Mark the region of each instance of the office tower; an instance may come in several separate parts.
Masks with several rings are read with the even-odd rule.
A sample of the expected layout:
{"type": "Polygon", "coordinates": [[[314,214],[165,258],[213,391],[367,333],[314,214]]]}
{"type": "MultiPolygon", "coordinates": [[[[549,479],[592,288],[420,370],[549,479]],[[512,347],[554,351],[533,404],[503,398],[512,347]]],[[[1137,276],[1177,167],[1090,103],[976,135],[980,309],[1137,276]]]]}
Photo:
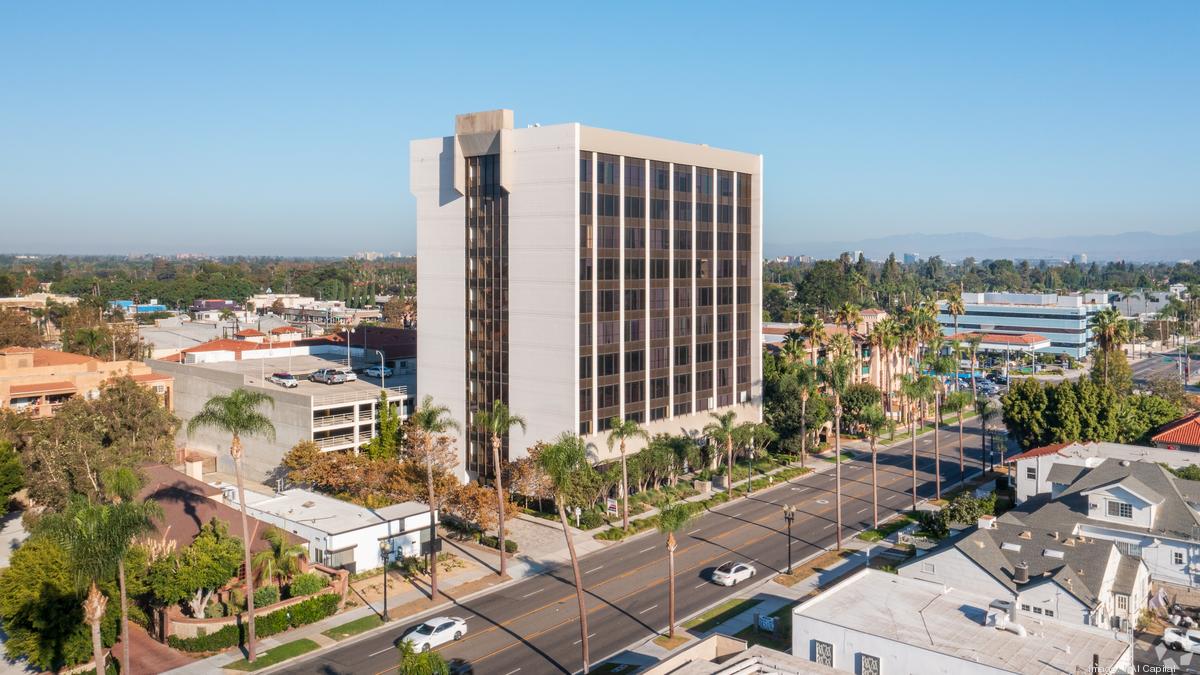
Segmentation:
{"type": "Polygon", "coordinates": [[[417,200],[418,254],[418,396],[431,396],[467,427],[458,437],[462,467],[470,476],[491,475],[490,439],[469,426],[474,414],[501,400],[529,423],[504,439],[502,454],[509,461],[525,456],[530,445],[570,431],[584,436],[594,461],[611,459],[605,432],[612,416],[638,420],[649,431],[700,435],[712,412],[736,411],[739,421],[761,418],[761,252],[762,156],[573,124],[513,128],[512,111],[500,110],[457,116],[455,135],[411,142],[411,189],[417,200]]]}

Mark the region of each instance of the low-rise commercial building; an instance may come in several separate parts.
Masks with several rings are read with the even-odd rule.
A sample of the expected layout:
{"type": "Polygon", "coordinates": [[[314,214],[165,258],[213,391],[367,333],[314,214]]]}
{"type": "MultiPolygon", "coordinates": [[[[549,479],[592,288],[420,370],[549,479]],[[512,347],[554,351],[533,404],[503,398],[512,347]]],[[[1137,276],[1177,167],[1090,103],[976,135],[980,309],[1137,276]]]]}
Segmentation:
{"type": "Polygon", "coordinates": [[[958,332],[974,332],[991,334],[1036,335],[1048,339],[1051,343],[1038,351],[1045,353],[1070,355],[1075,358],[1085,358],[1094,344],[1089,323],[1092,315],[1109,306],[1108,293],[1093,293],[1077,295],[1000,293],[962,293],[965,313],[956,317],[948,313],[947,301],[939,301],[937,318],[947,336],[958,332]]]}
{"type": "MultiPolygon", "coordinates": [[[[413,502],[405,502],[376,509],[369,509],[316,492],[294,488],[268,494],[249,489],[245,492],[247,511],[256,518],[308,541],[310,561],[355,573],[376,569],[383,564],[383,544],[387,544],[391,552],[389,560],[428,554],[430,538],[430,516],[427,505],[413,502]]],[[[215,486],[223,492],[225,502],[237,508],[239,504],[237,486],[218,482],[215,486]]]]}
{"type": "Polygon", "coordinates": [[[792,654],[840,671],[858,673],[910,673],[960,675],[1019,673],[1042,675],[1088,672],[1133,673],[1133,648],[1123,635],[1109,630],[1034,617],[1010,616],[1012,609],[1002,598],[983,592],[866,569],[794,608],[792,618],[792,654]],[[1094,664],[1102,670],[1091,671],[1094,664]]]}
{"type": "Polygon", "coordinates": [[[175,402],[173,377],[156,372],[141,362],[123,360],[106,362],[89,356],[37,348],[9,347],[0,350],[0,407],[26,412],[36,417],[50,416],[64,403],[73,397],[96,398],[107,381],[116,377],[127,376],[155,391],[164,406],[172,410],[175,402]]]}

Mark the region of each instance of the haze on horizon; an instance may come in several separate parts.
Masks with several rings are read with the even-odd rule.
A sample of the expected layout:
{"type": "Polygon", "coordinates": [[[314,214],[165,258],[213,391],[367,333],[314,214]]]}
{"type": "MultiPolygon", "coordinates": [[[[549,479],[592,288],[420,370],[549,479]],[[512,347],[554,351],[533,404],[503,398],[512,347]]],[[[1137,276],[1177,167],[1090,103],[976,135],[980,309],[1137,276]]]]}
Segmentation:
{"type": "Polygon", "coordinates": [[[919,233],[981,232],[1010,238],[1138,231],[1172,234],[1200,230],[1200,133],[1200,4],[1182,2],[1136,5],[1018,2],[990,5],[872,3],[828,6],[690,4],[677,6],[619,2],[590,6],[548,2],[464,7],[459,21],[435,3],[332,6],[310,3],[167,5],[134,2],[103,6],[81,3],[5,5],[0,17],[0,252],[339,255],[361,250],[414,251],[414,205],[408,190],[408,141],[451,133],[455,113],[503,107],[515,109],[518,125],[570,121],[760,153],[765,156],[765,240],[794,245],[919,233]]]}

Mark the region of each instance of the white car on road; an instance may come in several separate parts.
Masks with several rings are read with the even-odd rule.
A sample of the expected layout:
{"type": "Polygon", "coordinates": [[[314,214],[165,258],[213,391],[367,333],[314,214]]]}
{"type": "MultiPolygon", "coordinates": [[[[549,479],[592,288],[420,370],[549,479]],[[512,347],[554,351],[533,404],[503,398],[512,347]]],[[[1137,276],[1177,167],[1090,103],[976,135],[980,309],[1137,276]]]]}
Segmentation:
{"type": "Polygon", "coordinates": [[[1188,652],[1196,654],[1200,654],[1200,631],[1192,630],[1186,630],[1172,627],[1165,630],[1161,641],[1168,647],[1175,650],[1188,652]]]}
{"type": "Polygon", "coordinates": [[[736,562],[726,562],[715,569],[712,575],[712,579],[715,583],[726,586],[732,586],[742,581],[747,580],[755,576],[756,570],[754,567],[748,564],[736,562]]]}
{"type": "Polygon", "coordinates": [[[403,642],[409,643],[416,652],[425,651],[451,641],[459,640],[469,631],[465,618],[443,616],[428,620],[401,638],[403,642]]]}
{"type": "Polygon", "coordinates": [[[393,371],[390,367],[370,366],[363,371],[367,376],[376,377],[384,376],[388,377],[392,376],[393,371]]]}

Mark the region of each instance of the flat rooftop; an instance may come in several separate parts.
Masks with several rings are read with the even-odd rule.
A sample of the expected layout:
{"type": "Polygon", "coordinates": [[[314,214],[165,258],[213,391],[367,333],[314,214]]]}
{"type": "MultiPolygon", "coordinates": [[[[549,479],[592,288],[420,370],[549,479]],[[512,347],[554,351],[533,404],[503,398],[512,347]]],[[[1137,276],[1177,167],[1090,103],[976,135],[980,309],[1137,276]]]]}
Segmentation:
{"type": "MultiPolygon", "coordinates": [[[[345,359],[334,360],[318,355],[301,355],[291,356],[282,355],[273,357],[204,363],[187,364],[186,367],[242,374],[246,384],[311,396],[317,402],[330,398],[378,398],[381,384],[379,378],[372,378],[358,372],[358,380],[332,385],[308,381],[307,376],[315,371],[326,368],[345,369],[345,359]],[[301,380],[296,388],[286,389],[268,381],[264,382],[263,377],[269,377],[276,372],[289,372],[301,380]]],[[[386,384],[389,388],[407,384],[396,378],[387,378],[386,384]]],[[[356,368],[364,364],[353,362],[356,368]]]]}
{"type": "Polygon", "coordinates": [[[170,349],[175,350],[189,348],[222,336],[223,329],[232,334],[232,322],[226,325],[202,322],[170,320],[159,326],[150,325],[138,327],[138,333],[143,341],[160,350],[170,349]]]}
{"type": "MultiPolygon", "coordinates": [[[[266,494],[246,489],[246,500],[248,508],[289,520],[331,534],[338,534],[374,525],[381,524],[428,512],[428,506],[414,502],[404,502],[377,509],[371,509],[315,492],[294,487],[283,492],[266,494]]],[[[215,482],[213,486],[222,489],[234,486],[221,482],[215,482]]]]}
{"type": "Polygon", "coordinates": [[[868,569],[859,573],[794,609],[794,620],[803,617],[861,633],[878,636],[913,646],[1010,671],[1032,674],[1071,673],[1090,670],[1093,654],[1099,654],[1101,667],[1109,667],[1120,659],[1131,645],[1115,639],[1107,631],[1048,620],[1039,622],[1023,617],[1021,622],[1029,632],[1026,637],[984,625],[990,602],[1000,598],[974,594],[925,581],[868,569]]]}

